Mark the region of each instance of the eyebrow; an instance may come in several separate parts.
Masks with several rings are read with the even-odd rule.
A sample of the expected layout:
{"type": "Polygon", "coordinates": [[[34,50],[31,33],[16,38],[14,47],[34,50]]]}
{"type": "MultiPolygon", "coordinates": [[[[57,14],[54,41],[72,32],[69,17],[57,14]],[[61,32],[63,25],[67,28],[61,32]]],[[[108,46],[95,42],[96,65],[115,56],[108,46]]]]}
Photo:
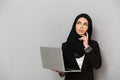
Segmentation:
{"type": "Polygon", "coordinates": [[[77,23],[80,22],[82,21],[77,21],[77,23]]]}
{"type": "MultiPolygon", "coordinates": [[[[77,23],[80,22],[82,21],[77,21],[77,23]]],[[[86,21],[85,24],[88,24],[86,21]]]]}

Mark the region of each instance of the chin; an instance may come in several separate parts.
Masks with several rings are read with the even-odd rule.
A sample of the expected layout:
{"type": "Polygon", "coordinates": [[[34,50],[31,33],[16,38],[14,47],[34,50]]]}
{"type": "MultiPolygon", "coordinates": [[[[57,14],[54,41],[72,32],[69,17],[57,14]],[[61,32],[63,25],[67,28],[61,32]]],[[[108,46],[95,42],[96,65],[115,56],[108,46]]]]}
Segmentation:
{"type": "Polygon", "coordinates": [[[79,34],[80,36],[85,34],[86,33],[81,33],[79,34]]]}
{"type": "Polygon", "coordinates": [[[77,34],[81,36],[85,34],[85,31],[84,33],[80,32],[77,32],[77,34]]]}
{"type": "Polygon", "coordinates": [[[79,36],[82,36],[84,34],[79,34],[79,36]]]}

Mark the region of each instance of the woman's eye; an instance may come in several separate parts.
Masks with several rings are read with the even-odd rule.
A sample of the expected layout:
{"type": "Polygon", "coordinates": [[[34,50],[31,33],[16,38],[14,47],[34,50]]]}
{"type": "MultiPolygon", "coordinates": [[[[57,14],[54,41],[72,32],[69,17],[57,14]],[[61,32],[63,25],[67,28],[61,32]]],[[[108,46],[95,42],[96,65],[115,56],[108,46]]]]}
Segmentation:
{"type": "Polygon", "coordinates": [[[78,24],[82,23],[80,22],[76,23],[78,24]]]}
{"type": "Polygon", "coordinates": [[[86,23],[83,25],[88,26],[88,24],[86,23]]]}

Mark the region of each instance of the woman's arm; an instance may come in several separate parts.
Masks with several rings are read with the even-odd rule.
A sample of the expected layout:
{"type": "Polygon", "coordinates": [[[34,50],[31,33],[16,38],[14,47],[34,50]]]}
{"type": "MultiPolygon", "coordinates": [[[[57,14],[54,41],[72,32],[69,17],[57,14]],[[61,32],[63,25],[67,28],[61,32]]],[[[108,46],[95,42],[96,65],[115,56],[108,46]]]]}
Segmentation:
{"type": "Polygon", "coordinates": [[[90,44],[91,49],[89,48],[90,49],[86,51],[88,52],[84,51],[86,52],[86,57],[87,55],[89,59],[95,69],[96,69],[100,68],[102,63],[100,51],[99,45],[95,40],[92,44],[91,46],[90,44]],[[89,50],[90,50],[90,51],[89,52],[89,50]]]}

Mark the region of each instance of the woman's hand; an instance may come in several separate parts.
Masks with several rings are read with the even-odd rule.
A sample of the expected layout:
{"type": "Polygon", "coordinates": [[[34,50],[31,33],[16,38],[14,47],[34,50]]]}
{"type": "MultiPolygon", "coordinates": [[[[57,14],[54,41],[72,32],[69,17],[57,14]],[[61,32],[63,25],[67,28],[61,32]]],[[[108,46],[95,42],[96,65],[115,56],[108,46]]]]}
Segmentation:
{"type": "Polygon", "coordinates": [[[60,75],[64,75],[64,72],[52,69],[52,71],[58,72],[60,75]]]}
{"type": "Polygon", "coordinates": [[[86,31],[86,36],[84,35],[81,36],[83,37],[79,38],[79,40],[83,40],[83,44],[85,48],[89,47],[88,40],[88,33],[86,31]]]}

